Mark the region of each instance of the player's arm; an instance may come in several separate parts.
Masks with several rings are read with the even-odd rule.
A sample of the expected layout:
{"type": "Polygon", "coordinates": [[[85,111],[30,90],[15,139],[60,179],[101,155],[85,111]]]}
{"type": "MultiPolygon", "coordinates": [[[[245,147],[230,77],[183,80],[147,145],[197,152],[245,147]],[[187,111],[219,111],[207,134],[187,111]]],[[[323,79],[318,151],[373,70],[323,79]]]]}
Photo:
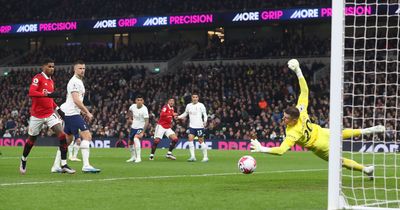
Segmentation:
{"type": "Polygon", "coordinates": [[[42,92],[38,91],[39,87],[39,79],[35,77],[32,80],[32,82],[30,86],[28,96],[31,97],[46,97],[47,95],[47,93],[46,92],[42,92]]]}
{"type": "Polygon", "coordinates": [[[147,108],[146,106],[144,118],[145,122],[145,124],[143,128],[143,132],[144,134],[147,128],[148,128],[149,122],[149,113],[147,108]]]}
{"type": "Polygon", "coordinates": [[[180,119],[183,119],[187,117],[189,112],[188,107],[190,105],[187,105],[185,109],[184,113],[183,113],[176,118],[180,119]]]}
{"type": "Polygon", "coordinates": [[[143,133],[145,133],[147,128],[148,128],[149,122],[149,118],[147,117],[148,118],[144,118],[145,122],[145,124],[143,128],[143,133]]]}
{"type": "Polygon", "coordinates": [[[293,146],[294,146],[295,142],[294,138],[290,136],[287,136],[279,147],[263,147],[257,139],[252,139],[251,142],[251,152],[259,152],[266,153],[274,155],[282,155],[286,152],[293,146]]]}
{"type": "Polygon", "coordinates": [[[296,73],[297,76],[299,81],[300,91],[300,95],[298,100],[297,107],[301,110],[299,111],[306,110],[307,110],[308,105],[309,89],[306,81],[302,73],[302,71],[299,65],[299,63],[297,59],[292,59],[288,61],[288,66],[292,71],[296,73]]]}
{"type": "MultiPolygon", "coordinates": [[[[89,111],[85,106],[81,100],[80,102],[79,93],[77,92],[72,92],[71,95],[74,103],[85,115],[89,116],[93,116],[92,115],[89,111]]],[[[90,118],[92,117],[88,117],[90,118]]]]}
{"type": "Polygon", "coordinates": [[[207,126],[208,118],[205,106],[203,105],[201,108],[201,112],[202,114],[204,127],[206,127],[207,126]]]}
{"type": "Polygon", "coordinates": [[[128,118],[128,125],[131,125],[133,122],[133,113],[129,108],[128,114],[127,112],[128,118]]]}

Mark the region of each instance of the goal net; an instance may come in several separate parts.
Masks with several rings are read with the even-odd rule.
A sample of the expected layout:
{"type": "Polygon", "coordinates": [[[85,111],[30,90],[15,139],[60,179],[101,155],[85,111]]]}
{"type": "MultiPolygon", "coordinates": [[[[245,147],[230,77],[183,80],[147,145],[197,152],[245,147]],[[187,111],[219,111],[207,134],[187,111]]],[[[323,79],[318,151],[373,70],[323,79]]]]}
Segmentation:
{"type": "MultiPolygon", "coordinates": [[[[339,45],[341,53],[332,53],[332,62],[338,62],[334,59],[341,59],[339,69],[331,69],[338,73],[337,79],[341,80],[341,88],[331,86],[331,91],[343,90],[336,99],[340,98],[341,106],[331,107],[331,111],[335,111],[340,114],[340,118],[333,119],[331,126],[336,123],[342,125],[333,127],[337,129],[350,128],[357,129],[380,125],[384,125],[387,130],[384,134],[365,135],[349,139],[343,139],[339,146],[331,145],[331,150],[338,150],[342,157],[348,158],[366,166],[371,165],[375,166],[374,180],[370,181],[366,175],[357,171],[353,171],[338,167],[334,169],[339,171],[336,176],[330,171],[330,180],[337,178],[338,191],[332,192],[331,185],[329,194],[334,193],[338,200],[334,208],[329,204],[329,209],[375,209],[379,208],[388,209],[400,209],[400,157],[399,153],[400,147],[400,76],[399,67],[400,27],[399,12],[400,0],[340,0],[342,10],[333,10],[333,19],[341,16],[342,20],[333,20],[332,30],[332,36],[335,36],[335,26],[342,27],[339,35],[341,39],[333,39],[332,48],[339,45]],[[336,16],[341,11],[345,15],[336,16]]],[[[336,140],[332,138],[331,142],[336,140]]]]}

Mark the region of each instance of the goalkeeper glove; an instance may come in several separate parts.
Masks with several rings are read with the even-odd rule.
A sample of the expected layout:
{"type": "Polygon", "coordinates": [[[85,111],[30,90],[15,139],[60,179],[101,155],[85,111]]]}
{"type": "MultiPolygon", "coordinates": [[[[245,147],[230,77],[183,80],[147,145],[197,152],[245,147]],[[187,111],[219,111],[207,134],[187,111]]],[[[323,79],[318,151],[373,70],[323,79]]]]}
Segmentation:
{"type": "Polygon", "coordinates": [[[51,92],[53,93],[48,93],[47,96],[51,98],[61,98],[61,94],[57,92],[51,92]]]}
{"type": "Polygon", "coordinates": [[[288,68],[295,72],[297,74],[299,72],[301,72],[300,65],[297,59],[292,59],[288,61],[288,68]]]}
{"type": "Polygon", "coordinates": [[[267,147],[263,147],[260,142],[256,139],[251,139],[251,144],[250,149],[251,147],[251,152],[269,152],[270,150],[271,149],[267,147]]]}

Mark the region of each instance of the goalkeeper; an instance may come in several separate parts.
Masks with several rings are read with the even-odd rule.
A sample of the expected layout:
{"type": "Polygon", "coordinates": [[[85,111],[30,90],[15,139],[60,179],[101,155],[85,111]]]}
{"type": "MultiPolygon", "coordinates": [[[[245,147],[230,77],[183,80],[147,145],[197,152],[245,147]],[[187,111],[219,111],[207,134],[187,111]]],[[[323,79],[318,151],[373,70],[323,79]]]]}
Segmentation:
{"type": "MultiPolygon", "coordinates": [[[[324,160],[328,161],[329,157],[329,129],[322,128],[318,125],[311,122],[308,115],[307,111],[309,90],[305,79],[299,66],[299,62],[295,59],[291,59],[288,63],[288,67],[295,72],[298,78],[301,92],[296,107],[290,107],[285,110],[284,111],[283,121],[286,126],[286,136],[280,147],[264,147],[259,143],[257,139],[251,139],[251,146],[252,152],[260,152],[278,155],[282,155],[295,144],[300,145],[312,151],[316,155],[324,160]]],[[[385,127],[380,125],[364,129],[344,129],[342,132],[342,138],[345,139],[360,136],[364,134],[380,133],[385,131],[385,127]]],[[[362,172],[369,176],[370,179],[373,179],[374,166],[364,166],[351,159],[342,158],[342,164],[345,168],[362,172]]]]}

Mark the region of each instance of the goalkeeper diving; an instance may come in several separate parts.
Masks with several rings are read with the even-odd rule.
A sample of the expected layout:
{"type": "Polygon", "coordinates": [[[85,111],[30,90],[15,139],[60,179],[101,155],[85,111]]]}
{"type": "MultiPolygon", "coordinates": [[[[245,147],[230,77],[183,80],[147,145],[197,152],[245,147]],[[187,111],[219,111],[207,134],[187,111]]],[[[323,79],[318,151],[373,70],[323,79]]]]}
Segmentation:
{"type": "MultiPolygon", "coordinates": [[[[318,125],[311,122],[307,113],[309,90],[305,79],[300,68],[298,60],[292,58],[288,63],[288,67],[297,75],[301,92],[296,107],[290,107],[284,110],[283,122],[286,126],[286,136],[282,143],[279,147],[263,147],[257,139],[251,139],[251,148],[252,152],[260,152],[278,155],[282,155],[293,146],[297,144],[306,148],[322,159],[328,161],[329,157],[329,138],[330,134],[329,129],[322,128],[318,125]]],[[[367,134],[380,133],[385,132],[385,127],[381,125],[376,126],[364,129],[344,129],[342,132],[342,138],[345,139],[356,137],[367,134]]],[[[374,171],[374,166],[365,166],[360,164],[353,160],[341,157],[342,166],[348,169],[363,172],[372,180],[374,171]]]]}

